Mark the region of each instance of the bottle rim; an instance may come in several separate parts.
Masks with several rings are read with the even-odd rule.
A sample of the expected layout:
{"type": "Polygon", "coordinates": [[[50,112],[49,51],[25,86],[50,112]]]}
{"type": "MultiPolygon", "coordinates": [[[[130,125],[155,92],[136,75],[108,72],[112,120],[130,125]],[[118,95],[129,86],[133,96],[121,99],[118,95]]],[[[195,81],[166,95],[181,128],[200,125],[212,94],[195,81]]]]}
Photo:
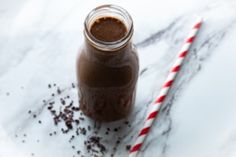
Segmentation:
{"type": "Polygon", "coordinates": [[[106,51],[114,51],[123,47],[129,42],[132,37],[133,33],[133,22],[132,18],[128,12],[123,8],[117,5],[107,4],[106,5],[102,5],[95,8],[89,13],[85,19],[84,26],[85,27],[84,32],[86,39],[95,47],[101,50],[106,51]],[[100,18],[103,17],[113,17],[118,19],[122,21],[125,25],[127,29],[127,32],[125,36],[118,40],[109,42],[105,41],[102,41],[96,38],[91,34],[90,29],[91,25],[93,24],[96,19],[100,18]]]}

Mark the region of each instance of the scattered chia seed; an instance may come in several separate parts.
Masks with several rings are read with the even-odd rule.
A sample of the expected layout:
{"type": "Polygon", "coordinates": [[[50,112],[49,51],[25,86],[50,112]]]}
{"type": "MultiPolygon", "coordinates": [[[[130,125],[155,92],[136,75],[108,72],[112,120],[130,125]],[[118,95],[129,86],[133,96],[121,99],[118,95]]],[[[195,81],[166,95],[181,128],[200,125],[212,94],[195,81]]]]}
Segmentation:
{"type": "Polygon", "coordinates": [[[80,133],[84,135],[86,135],[86,129],[84,128],[78,128],[80,129],[80,133]]]}
{"type": "Polygon", "coordinates": [[[76,119],[75,121],[76,125],[79,125],[80,121],[76,119]]]}
{"type": "Polygon", "coordinates": [[[74,107],[73,105],[72,110],[75,111],[79,111],[81,109],[78,107],[74,107]]]}
{"type": "Polygon", "coordinates": [[[126,145],[126,150],[129,151],[130,151],[131,147],[131,145],[126,145]]]}
{"type": "Polygon", "coordinates": [[[87,128],[88,130],[89,132],[91,130],[91,126],[89,124],[87,128]]]}
{"type": "Polygon", "coordinates": [[[75,84],[73,82],[72,84],[72,88],[75,88],[75,84]]]}
{"type": "MultiPolygon", "coordinates": [[[[67,134],[72,133],[68,141],[70,143],[71,147],[79,156],[83,157],[81,150],[78,150],[75,145],[72,145],[72,141],[79,136],[85,136],[89,134],[84,141],[84,147],[91,157],[99,157],[104,156],[104,153],[108,150],[102,142],[102,137],[98,136],[98,132],[101,129],[99,124],[96,128],[96,123],[93,129],[90,124],[84,125],[85,118],[83,112],[81,112],[79,106],[73,98],[72,96],[68,95],[62,95],[63,88],[61,88],[55,84],[48,84],[48,88],[52,88],[54,87],[55,91],[50,95],[52,95],[51,99],[47,99],[43,101],[46,107],[51,114],[54,124],[59,127],[61,123],[65,127],[61,127],[59,132],[54,131],[50,133],[49,131],[49,136],[67,134]],[[52,98],[56,95],[59,98],[52,98]]],[[[127,120],[123,122],[122,126],[118,126],[114,128],[107,127],[105,131],[105,135],[109,135],[111,131],[117,132],[121,130],[125,125],[131,127],[130,123],[127,120]]],[[[119,138],[115,142],[116,146],[121,143],[121,138],[117,137],[119,138]]],[[[76,88],[76,84],[72,82],[72,88],[76,88]]],[[[40,115],[32,114],[33,118],[35,118],[40,115]]],[[[126,150],[130,149],[130,145],[126,145],[126,150]]],[[[41,120],[37,120],[39,124],[43,124],[41,120]]],[[[28,112],[29,114],[34,113],[30,109],[28,112]]],[[[113,151],[118,148],[114,147],[113,151]]],[[[21,143],[25,143],[24,139],[21,143]]],[[[108,139],[104,139],[105,142],[108,139]]],[[[39,143],[39,140],[36,141],[39,143]]],[[[110,154],[113,155],[115,154],[110,154]]]]}
{"type": "Polygon", "coordinates": [[[100,151],[103,155],[106,151],[106,147],[100,142],[102,138],[97,136],[92,136],[86,141],[84,141],[84,145],[86,146],[86,150],[90,153],[92,150],[92,153],[98,153],[98,151],[99,149],[99,153],[100,151]],[[99,148],[98,149],[97,151],[97,149],[93,149],[95,148],[99,148]]]}
{"type": "Polygon", "coordinates": [[[66,125],[69,130],[73,129],[72,122],[71,121],[67,121],[66,124],[66,125]]]}
{"type": "MultiPolygon", "coordinates": [[[[73,101],[71,101],[69,105],[65,107],[68,108],[74,107],[75,108],[73,105],[73,101]]],[[[73,109],[72,108],[72,110],[73,110],[73,109]]]]}
{"type": "Polygon", "coordinates": [[[53,107],[52,106],[48,106],[48,110],[51,110],[53,107]]]}
{"type": "Polygon", "coordinates": [[[79,117],[80,120],[84,121],[85,120],[84,117],[79,117]]]}
{"type": "Polygon", "coordinates": [[[60,101],[62,105],[65,105],[66,103],[64,99],[62,98],[61,97],[60,101]]]}
{"type": "Polygon", "coordinates": [[[52,106],[56,103],[53,101],[48,103],[50,104],[48,105],[52,106]]]}
{"type": "Polygon", "coordinates": [[[87,145],[87,150],[89,151],[91,149],[91,145],[87,145]]]}
{"type": "Polygon", "coordinates": [[[77,127],[76,131],[76,135],[79,136],[79,129],[77,127]]]}
{"type": "Polygon", "coordinates": [[[55,110],[51,110],[51,112],[54,116],[56,113],[56,111],[55,110]]]}
{"type": "Polygon", "coordinates": [[[57,93],[60,94],[61,94],[61,91],[59,87],[57,89],[57,93]]]}

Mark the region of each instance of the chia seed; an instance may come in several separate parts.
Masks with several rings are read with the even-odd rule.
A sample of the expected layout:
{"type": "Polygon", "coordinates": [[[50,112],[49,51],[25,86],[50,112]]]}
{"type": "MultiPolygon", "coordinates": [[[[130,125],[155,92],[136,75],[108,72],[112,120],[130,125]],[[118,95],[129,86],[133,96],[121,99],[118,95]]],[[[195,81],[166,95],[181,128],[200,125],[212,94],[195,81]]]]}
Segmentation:
{"type": "Polygon", "coordinates": [[[130,151],[131,147],[131,145],[126,145],[126,150],[129,151],[130,151]]]}
{"type": "Polygon", "coordinates": [[[57,93],[60,94],[61,94],[61,91],[59,87],[57,89],[57,93]]]}

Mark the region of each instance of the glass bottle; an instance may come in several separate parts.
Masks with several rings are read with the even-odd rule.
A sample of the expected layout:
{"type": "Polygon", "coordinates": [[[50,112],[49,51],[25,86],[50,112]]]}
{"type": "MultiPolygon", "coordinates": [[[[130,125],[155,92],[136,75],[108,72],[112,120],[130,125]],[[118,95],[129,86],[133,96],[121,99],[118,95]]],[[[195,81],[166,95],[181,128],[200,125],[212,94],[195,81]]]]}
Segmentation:
{"type": "Polygon", "coordinates": [[[136,86],[138,77],[139,67],[139,62],[136,50],[132,42],[133,28],[133,22],[131,17],[125,9],[115,5],[104,5],[96,8],[89,13],[84,22],[84,33],[85,41],[83,46],[80,50],[77,60],[76,68],[77,70],[78,90],[80,107],[84,114],[96,121],[107,122],[119,120],[128,116],[132,109],[135,101],[136,86]],[[125,32],[121,32],[125,27],[125,32]]]}

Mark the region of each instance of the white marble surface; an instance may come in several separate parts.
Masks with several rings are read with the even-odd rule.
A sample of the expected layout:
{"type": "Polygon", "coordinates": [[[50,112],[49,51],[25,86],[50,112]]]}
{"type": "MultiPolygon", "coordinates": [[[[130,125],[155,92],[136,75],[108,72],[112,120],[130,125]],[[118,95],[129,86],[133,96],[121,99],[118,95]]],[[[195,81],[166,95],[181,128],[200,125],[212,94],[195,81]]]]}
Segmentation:
{"type": "Polygon", "coordinates": [[[144,157],[236,157],[236,99],[235,95],[236,79],[235,69],[236,65],[235,43],[236,37],[236,2],[232,0],[180,0],[176,1],[164,0],[129,1],[125,0],[115,1],[69,0],[0,0],[0,131],[0,157],[27,156],[47,157],[94,156],[127,156],[126,146],[133,143],[146,115],[148,106],[157,95],[164,80],[188,31],[191,27],[195,16],[199,15],[203,17],[205,21],[201,31],[187,58],[183,68],[170,93],[155,124],[152,129],[139,156],[144,157]],[[80,126],[92,125],[91,131],[87,131],[86,136],[82,135],[76,136],[71,143],[67,142],[76,130],[71,131],[67,134],[63,134],[60,130],[63,125],[55,126],[51,115],[44,105],[43,100],[48,102],[55,101],[55,106],[60,107],[59,98],[69,95],[77,106],[77,90],[71,87],[71,83],[76,82],[75,75],[75,59],[78,48],[83,44],[83,22],[87,13],[96,6],[105,3],[111,3],[121,5],[130,12],[134,20],[135,27],[134,42],[137,46],[140,59],[140,73],[135,108],[129,119],[131,127],[124,125],[124,121],[108,124],[99,124],[87,119],[81,121],[80,126]],[[83,142],[94,135],[94,131],[98,131],[97,136],[102,137],[101,142],[106,148],[105,153],[88,153],[83,142]],[[62,89],[62,94],[52,97],[51,95],[57,88],[48,89],[48,84],[55,83],[62,89]],[[107,127],[114,129],[119,126],[123,127],[117,132],[111,131],[108,136],[104,134],[107,127]],[[49,133],[56,131],[56,135],[50,136],[49,133]],[[80,155],[77,154],[77,149],[81,151],[80,155]],[[37,114],[37,118],[33,118],[33,114],[37,114]],[[42,124],[38,124],[38,120],[42,120],[42,124]],[[115,143],[120,137],[120,143],[115,143]],[[32,114],[27,114],[30,109],[32,114]]]}

